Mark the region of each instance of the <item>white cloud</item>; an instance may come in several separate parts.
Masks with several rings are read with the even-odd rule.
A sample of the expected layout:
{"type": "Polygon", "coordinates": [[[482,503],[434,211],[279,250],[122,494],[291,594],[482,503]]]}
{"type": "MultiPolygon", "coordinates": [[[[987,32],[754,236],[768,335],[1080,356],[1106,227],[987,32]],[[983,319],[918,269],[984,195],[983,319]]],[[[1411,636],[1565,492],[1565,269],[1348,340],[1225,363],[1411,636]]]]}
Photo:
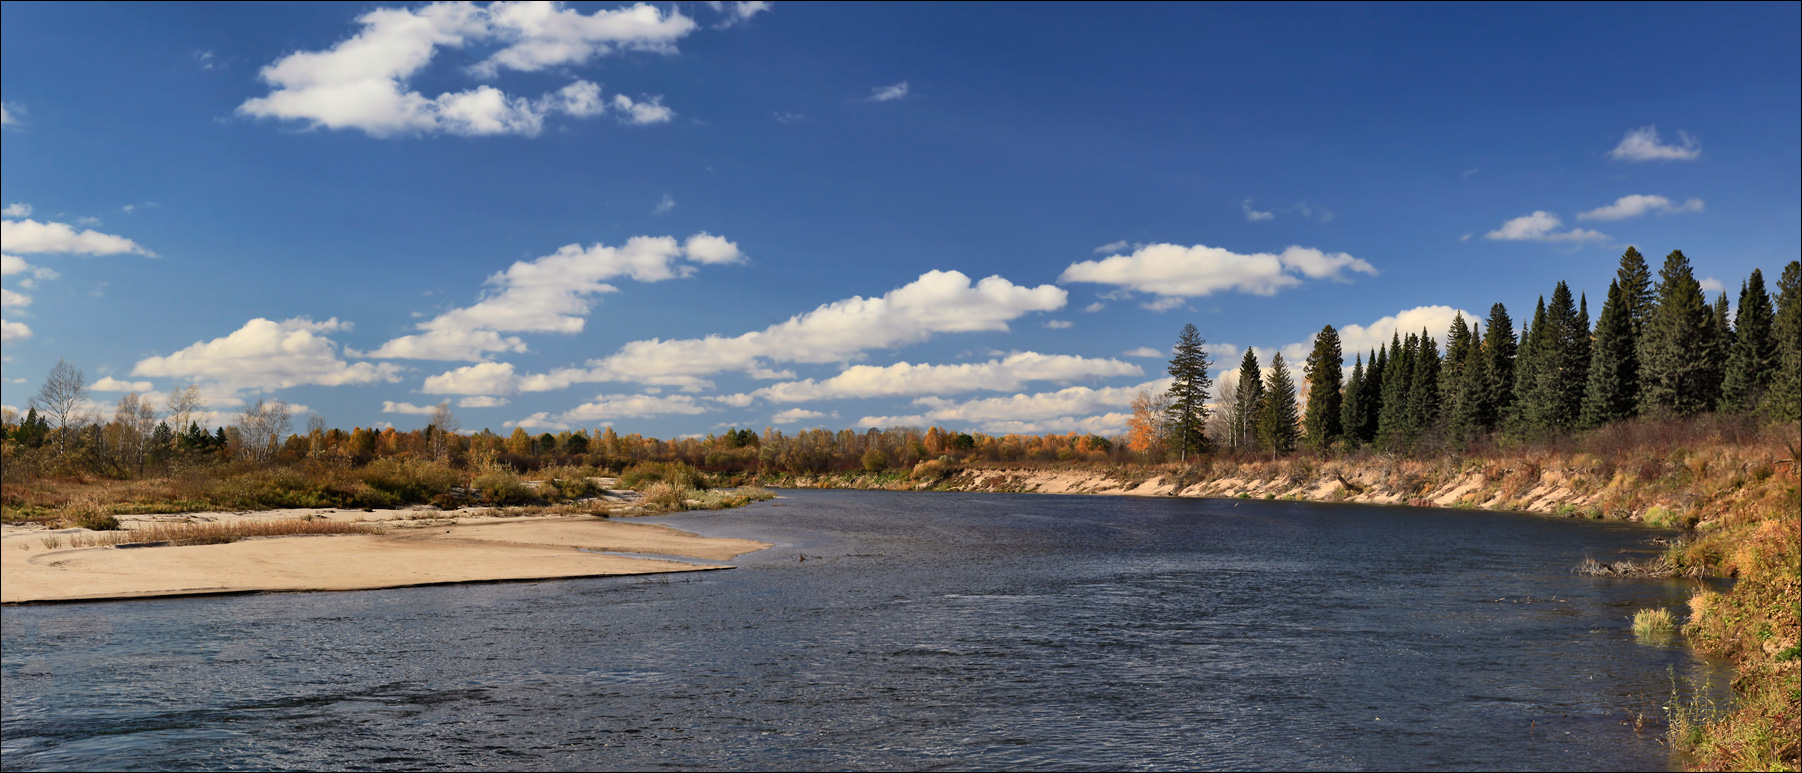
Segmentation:
{"type": "Polygon", "coordinates": [[[959,271],[930,271],[911,283],[876,298],[855,297],[830,303],[767,328],[733,337],[709,336],[701,339],[643,340],[628,343],[612,356],[588,362],[590,370],[566,369],[539,377],[541,386],[594,381],[627,381],[694,388],[707,384],[699,377],[727,371],[749,372],[765,366],[766,362],[815,363],[842,362],[856,357],[866,350],[917,343],[939,333],[1009,330],[1008,322],[1028,313],[1062,308],[1068,293],[1050,284],[1027,288],[995,275],[973,283],[959,271]]]}
{"type": "Polygon", "coordinates": [[[635,101],[623,94],[614,94],[613,105],[616,110],[624,114],[623,120],[633,124],[644,125],[670,122],[674,116],[674,111],[661,104],[661,97],[651,97],[643,101],[635,101]]]}
{"type": "Polygon", "coordinates": [[[1712,293],[1716,293],[1724,291],[1725,287],[1721,281],[1713,277],[1707,277],[1699,280],[1700,289],[1706,292],[1712,293]]]}
{"type": "Polygon", "coordinates": [[[635,395],[619,394],[611,395],[601,394],[593,401],[582,404],[561,414],[558,418],[566,422],[585,422],[608,421],[624,418],[639,418],[667,414],[700,414],[711,410],[689,395],[661,395],[639,394],[635,395]]]}
{"type": "Polygon", "coordinates": [[[487,408],[507,405],[510,401],[504,398],[488,396],[463,397],[457,401],[457,406],[464,408],[487,408]]]}
{"type": "Polygon", "coordinates": [[[537,412],[522,420],[502,422],[504,427],[516,427],[529,430],[567,430],[571,428],[568,423],[549,419],[549,412],[537,412]]]}
{"type": "Polygon", "coordinates": [[[16,127],[22,124],[22,120],[20,116],[25,112],[22,106],[14,103],[0,103],[0,126],[7,127],[16,127]]]}
{"type": "Polygon", "coordinates": [[[1655,126],[1645,126],[1628,132],[1621,141],[1609,154],[1612,159],[1631,161],[1672,160],[1693,160],[1699,158],[1700,152],[1699,142],[1685,132],[1678,132],[1681,145],[1667,145],[1662,143],[1655,126]]]}
{"type": "Polygon", "coordinates": [[[1702,200],[1691,197],[1681,204],[1676,204],[1664,196],[1635,194],[1619,198],[1612,204],[1578,214],[1576,219],[1611,221],[1636,217],[1649,213],[1661,215],[1703,211],[1704,207],[1702,200]]]}
{"type": "Polygon", "coordinates": [[[1045,321],[1045,326],[1050,329],[1068,329],[1073,327],[1074,323],[1068,320],[1054,320],[1045,321]]]}
{"type": "Polygon", "coordinates": [[[435,405],[420,406],[405,402],[383,401],[381,412],[415,415],[429,415],[437,409],[435,405]]]}
{"type": "Polygon", "coordinates": [[[1116,253],[1132,245],[1127,240],[1121,240],[1096,247],[1093,251],[1096,254],[1109,254],[1116,253]]]}
{"type": "Polygon", "coordinates": [[[0,215],[9,218],[22,218],[27,217],[32,213],[33,209],[29,204],[19,203],[13,203],[6,206],[0,210],[0,215]]]}
{"type": "Polygon", "coordinates": [[[724,405],[735,407],[745,407],[751,404],[755,399],[753,395],[744,393],[739,393],[735,394],[712,396],[705,398],[724,405]]]}
{"type": "Polygon", "coordinates": [[[960,402],[937,397],[924,397],[914,400],[913,404],[925,409],[918,414],[903,416],[867,416],[859,419],[857,426],[944,425],[975,428],[990,433],[1011,432],[1079,431],[1114,432],[1122,430],[1128,415],[1119,409],[1129,408],[1133,397],[1142,389],[1167,390],[1171,379],[1164,378],[1129,387],[1094,388],[1077,386],[1051,392],[976,399],[960,402]]]}
{"type": "Polygon", "coordinates": [[[0,221],[0,248],[13,253],[51,253],[106,254],[133,253],[155,257],[155,253],[126,238],[90,230],[77,231],[67,224],[54,222],[39,223],[33,219],[0,221]]]}
{"type": "MultiPolygon", "coordinates": [[[[508,95],[488,84],[431,98],[409,88],[408,82],[429,64],[437,49],[500,43],[505,46],[469,69],[477,77],[494,78],[504,69],[525,72],[576,65],[623,50],[674,53],[675,43],[697,26],[677,9],[667,13],[645,3],[583,15],[558,3],[495,3],[482,8],[467,2],[440,2],[417,8],[378,8],[358,18],[362,31],[327,50],[297,52],[261,69],[260,76],[272,89],[268,95],[248,100],[237,108],[242,115],[306,122],[309,126],[361,130],[375,137],[443,132],[468,135],[538,134],[546,116],[557,112],[584,118],[602,112],[598,88],[582,80],[535,100],[508,95]]],[[[627,112],[627,121],[646,122],[628,98],[623,108],[615,97],[615,108],[627,112]]]]}
{"type": "Polygon", "coordinates": [[[1141,303],[1141,307],[1154,312],[1164,312],[1183,307],[1187,304],[1182,296],[1168,296],[1141,303]]]}
{"type": "Polygon", "coordinates": [[[122,381],[108,376],[95,381],[89,388],[94,391],[113,392],[147,392],[155,388],[151,381],[138,381],[132,382],[122,381]]]}
{"type": "Polygon", "coordinates": [[[1100,301],[1096,301],[1081,309],[1086,313],[1091,313],[1098,312],[1106,308],[1106,304],[1100,301]]]}
{"type": "Polygon", "coordinates": [[[829,415],[819,411],[800,408],[795,408],[776,413],[772,418],[772,423],[780,425],[791,424],[803,421],[824,418],[829,415]]]}
{"type": "Polygon", "coordinates": [[[1271,220],[1275,217],[1274,213],[1269,211],[1259,211],[1254,209],[1251,205],[1251,199],[1245,199],[1242,203],[1242,208],[1246,216],[1247,220],[1255,222],[1271,220]]]}
{"type": "Polygon", "coordinates": [[[824,381],[806,380],[772,385],[751,393],[773,402],[802,402],[824,399],[860,398],[952,394],[971,391],[1013,391],[1030,381],[1067,382],[1086,379],[1141,375],[1143,371],[1139,365],[1113,359],[1086,358],[1069,355],[1049,355],[1032,352],[1018,352],[1001,359],[978,363],[943,365],[900,363],[887,366],[853,366],[824,381]]]}
{"type": "Polygon", "coordinates": [[[26,295],[2,288],[0,288],[0,307],[22,307],[30,305],[31,297],[26,295]]]}
{"type": "Polygon", "coordinates": [[[8,320],[0,319],[0,342],[10,342],[28,339],[34,335],[28,325],[8,320]]]}
{"type": "Polygon", "coordinates": [[[1321,223],[1332,222],[1338,216],[1333,211],[1317,205],[1311,205],[1303,200],[1285,210],[1299,214],[1302,218],[1314,220],[1321,223]]]}
{"type": "Polygon", "coordinates": [[[337,343],[322,334],[348,329],[349,325],[334,318],[321,322],[302,317],[276,322],[261,318],[253,319],[228,336],[197,343],[167,356],[145,358],[136,364],[131,375],[210,381],[228,389],[251,389],[272,390],[307,384],[327,386],[398,381],[398,367],[392,364],[350,363],[339,357],[337,343]]]}
{"type": "Polygon", "coordinates": [[[903,99],[909,92],[909,85],[906,80],[892,85],[873,88],[868,101],[883,102],[903,99]]]}
{"type": "Polygon", "coordinates": [[[513,395],[519,391],[519,380],[511,363],[493,362],[485,362],[459,368],[426,378],[421,391],[427,394],[493,395],[513,395]]]}
{"type": "Polygon", "coordinates": [[[1123,356],[1146,358],[1162,358],[1166,356],[1166,353],[1157,349],[1150,347],[1141,347],[1123,352],[1123,356]]]}
{"type": "Polygon", "coordinates": [[[1545,211],[1536,211],[1530,214],[1509,220],[1498,229],[1485,234],[1484,239],[1507,241],[1577,242],[1590,241],[1604,241],[1610,238],[1606,235],[1592,230],[1576,229],[1560,232],[1556,230],[1563,224],[1557,216],[1545,211]]]}
{"type": "Polygon", "coordinates": [[[747,21],[759,13],[771,10],[773,3],[762,0],[744,0],[728,3],[715,0],[707,3],[713,10],[723,14],[725,18],[715,25],[715,29],[725,29],[747,21]]]}
{"type": "Polygon", "coordinates": [[[371,357],[446,360],[481,360],[495,352],[525,352],[527,346],[517,336],[501,336],[503,332],[581,333],[594,296],[619,289],[603,281],[624,276],[644,283],[691,276],[696,267],[678,262],[679,257],[704,265],[742,261],[737,245],[723,238],[701,232],[680,246],[673,237],[634,237],[621,247],[566,245],[553,254],[530,261],[519,261],[486,281],[496,289],[475,305],[448,311],[416,326],[424,332],[393,339],[367,355],[371,357]]]}
{"type": "MultiPolygon", "coordinates": [[[[1338,328],[1343,356],[1348,362],[1357,354],[1368,352],[1389,344],[1397,331],[1404,338],[1410,333],[1417,333],[1424,329],[1443,347],[1452,322],[1461,313],[1467,323],[1480,322],[1482,318],[1469,311],[1441,305],[1416,307],[1383,317],[1367,325],[1349,324],[1338,328]]],[[[1293,367],[1302,362],[1311,351],[1313,339],[1311,335],[1306,341],[1284,347],[1282,352],[1293,367]]],[[[1267,356],[1260,359],[1267,361],[1267,356]]]]}
{"type": "Polygon", "coordinates": [[[654,207],[651,213],[654,215],[663,215],[668,213],[675,208],[676,202],[671,195],[665,193],[654,207]]]}
{"type": "Polygon", "coordinates": [[[1279,253],[1238,254],[1222,248],[1197,245],[1154,244],[1141,246],[1129,256],[1116,255],[1097,261],[1084,261],[1070,265],[1060,277],[1060,281],[1092,282],[1119,286],[1164,297],[1159,305],[1181,297],[1203,296],[1227,290],[1270,296],[1283,288],[1301,284],[1301,277],[1345,281],[1344,271],[1349,270],[1374,275],[1377,270],[1367,262],[1344,253],[1325,253],[1317,249],[1292,246],[1279,253]]]}

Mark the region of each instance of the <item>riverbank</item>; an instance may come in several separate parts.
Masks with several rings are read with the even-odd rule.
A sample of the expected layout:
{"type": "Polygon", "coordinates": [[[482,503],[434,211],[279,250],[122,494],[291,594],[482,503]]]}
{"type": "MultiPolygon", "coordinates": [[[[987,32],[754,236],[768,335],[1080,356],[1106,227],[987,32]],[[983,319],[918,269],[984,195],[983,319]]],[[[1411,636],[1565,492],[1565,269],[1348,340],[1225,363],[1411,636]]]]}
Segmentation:
{"type": "Polygon", "coordinates": [[[242,513],[209,512],[122,517],[120,531],[94,531],[76,528],[50,529],[34,524],[6,524],[0,532],[0,604],[39,603],[261,592],[358,590],[442,584],[684,572],[731,568],[721,562],[771,545],[750,540],[702,537],[661,525],[619,522],[585,515],[522,516],[490,509],[443,510],[420,508],[404,510],[293,509],[242,513]],[[176,544],[167,535],[200,531],[218,534],[317,530],[311,534],[235,538],[215,544],[176,544]],[[631,557],[608,553],[659,554],[670,559],[631,557]],[[162,539],[134,542],[133,533],[162,539]],[[711,563],[689,563],[683,557],[711,563]]]}

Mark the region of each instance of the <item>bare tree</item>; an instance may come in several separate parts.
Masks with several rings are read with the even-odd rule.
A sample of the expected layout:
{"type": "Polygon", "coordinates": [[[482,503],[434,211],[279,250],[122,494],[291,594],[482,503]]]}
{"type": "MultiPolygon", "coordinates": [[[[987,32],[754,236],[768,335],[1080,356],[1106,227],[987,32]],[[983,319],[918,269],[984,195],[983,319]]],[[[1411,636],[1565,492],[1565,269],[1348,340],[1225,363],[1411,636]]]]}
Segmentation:
{"type": "Polygon", "coordinates": [[[1238,414],[1238,407],[1233,397],[1238,389],[1238,373],[1230,372],[1221,376],[1217,383],[1218,402],[1213,403],[1208,425],[1210,437],[1221,438],[1228,446],[1237,447],[1241,445],[1242,437],[1239,428],[1243,426],[1243,421],[1238,414]]]}
{"type": "Polygon", "coordinates": [[[135,468],[141,475],[158,416],[148,400],[142,399],[138,393],[132,392],[120,398],[115,411],[114,420],[118,435],[117,451],[120,461],[135,468]]]}
{"type": "Polygon", "coordinates": [[[314,413],[309,416],[307,421],[308,457],[315,457],[321,454],[325,449],[327,424],[321,415],[314,413]]]}
{"type": "Polygon", "coordinates": [[[234,424],[237,445],[236,452],[241,458],[260,463],[267,463],[273,460],[280,443],[291,427],[292,410],[283,400],[266,401],[260,398],[255,404],[246,408],[238,417],[234,424]]]}
{"type": "Polygon", "coordinates": [[[435,406],[431,414],[427,429],[431,452],[435,461],[442,463],[448,462],[450,457],[450,435],[457,433],[460,429],[460,423],[449,408],[449,401],[447,400],[435,406]]]}
{"type": "Polygon", "coordinates": [[[59,456],[66,455],[70,438],[73,433],[89,422],[84,410],[88,397],[84,373],[60,359],[48,375],[38,393],[30,401],[29,405],[46,417],[55,438],[55,447],[59,456]]]}
{"type": "Polygon", "coordinates": [[[200,392],[198,384],[190,384],[172,391],[168,398],[166,412],[167,418],[173,431],[178,435],[187,431],[190,424],[195,422],[202,407],[200,392]]]}

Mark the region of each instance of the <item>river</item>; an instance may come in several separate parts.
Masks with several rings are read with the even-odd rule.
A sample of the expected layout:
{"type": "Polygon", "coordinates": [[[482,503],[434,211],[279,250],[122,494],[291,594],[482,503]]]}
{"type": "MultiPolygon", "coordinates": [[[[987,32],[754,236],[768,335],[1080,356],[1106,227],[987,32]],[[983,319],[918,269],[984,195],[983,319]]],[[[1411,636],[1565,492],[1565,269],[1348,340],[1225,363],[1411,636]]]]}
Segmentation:
{"type": "Polygon", "coordinates": [[[19,607],[0,609],[0,766],[7,770],[178,769],[1394,769],[1645,770],[1671,767],[1660,712],[1676,680],[1725,676],[1674,641],[1639,642],[1628,628],[1634,610],[1661,605],[1680,612],[1693,587],[1687,582],[1583,577],[1569,571],[1587,554],[1606,560],[1648,549],[1643,527],[1499,513],[1271,501],[803,490],[741,509],[651,519],[706,535],[759,538],[778,547],[736,559],[737,570],[659,576],[19,607]]]}

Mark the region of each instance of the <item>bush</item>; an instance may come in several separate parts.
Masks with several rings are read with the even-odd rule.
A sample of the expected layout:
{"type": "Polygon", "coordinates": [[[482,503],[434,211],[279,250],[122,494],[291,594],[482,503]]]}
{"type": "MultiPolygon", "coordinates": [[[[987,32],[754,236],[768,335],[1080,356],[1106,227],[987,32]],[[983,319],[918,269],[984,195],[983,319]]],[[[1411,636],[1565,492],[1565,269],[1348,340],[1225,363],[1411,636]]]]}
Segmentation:
{"type": "Polygon", "coordinates": [[[61,513],[63,520],[73,526],[94,531],[115,531],[123,528],[117,518],[93,501],[83,500],[71,504],[63,509],[61,513]]]}
{"type": "Polygon", "coordinates": [[[539,498],[535,493],[519,476],[506,466],[494,465],[483,470],[472,480],[472,486],[489,505],[510,505],[536,503],[539,498]]]}
{"type": "Polygon", "coordinates": [[[542,468],[532,475],[533,478],[543,480],[555,491],[557,498],[571,500],[597,494],[599,488],[590,478],[598,476],[598,470],[591,467],[566,465],[542,468]]]}
{"type": "Polygon", "coordinates": [[[647,506],[665,510],[674,511],[685,509],[685,504],[687,500],[694,498],[695,492],[688,488],[661,481],[649,484],[644,490],[643,503],[647,506]]]}
{"type": "Polygon", "coordinates": [[[935,482],[948,476],[956,471],[955,465],[943,459],[937,459],[921,462],[915,465],[910,476],[913,480],[928,481],[935,482]]]}
{"type": "Polygon", "coordinates": [[[414,459],[377,459],[362,469],[357,477],[372,488],[390,495],[395,500],[402,503],[430,502],[440,495],[447,494],[462,481],[462,474],[446,464],[414,459]]]}
{"type": "Polygon", "coordinates": [[[626,488],[648,493],[650,486],[659,483],[665,483],[678,488],[701,490],[712,488],[708,477],[683,462],[641,462],[627,469],[620,477],[620,485],[626,488]]]}

